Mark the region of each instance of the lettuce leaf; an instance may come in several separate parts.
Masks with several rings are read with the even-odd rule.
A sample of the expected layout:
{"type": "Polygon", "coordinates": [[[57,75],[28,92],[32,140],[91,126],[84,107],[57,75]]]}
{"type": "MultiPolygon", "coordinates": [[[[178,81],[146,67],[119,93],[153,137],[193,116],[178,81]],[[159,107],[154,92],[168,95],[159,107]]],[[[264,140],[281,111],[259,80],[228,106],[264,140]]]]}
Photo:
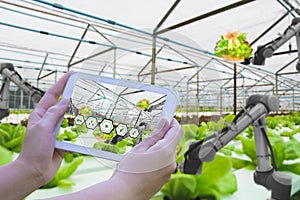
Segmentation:
{"type": "Polygon", "coordinates": [[[182,173],[172,175],[172,179],[168,183],[164,185],[161,191],[168,199],[173,200],[193,200],[198,197],[203,198],[217,199],[221,199],[221,195],[232,194],[237,190],[237,184],[235,176],[231,170],[232,165],[230,159],[227,157],[217,155],[215,159],[211,162],[207,162],[203,163],[202,171],[202,175],[180,174],[182,173]],[[228,187],[220,188],[224,185],[228,185],[228,187]]]}
{"type": "Polygon", "coordinates": [[[12,161],[12,152],[8,150],[2,146],[0,144],[0,166],[1,166],[8,163],[12,161]]]}

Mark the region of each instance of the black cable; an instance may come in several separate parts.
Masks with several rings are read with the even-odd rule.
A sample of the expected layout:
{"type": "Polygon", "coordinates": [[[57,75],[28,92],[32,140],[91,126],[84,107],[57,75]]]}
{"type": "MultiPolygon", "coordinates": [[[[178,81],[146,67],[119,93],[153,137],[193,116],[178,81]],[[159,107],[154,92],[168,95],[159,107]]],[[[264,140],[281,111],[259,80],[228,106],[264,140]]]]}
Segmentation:
{"type": "MultiPolygon", "coordinates": [[[[261,130],[266,141],[271,155],[271,163],[273,167],[276,171],[278,170],[275,159],[273,150],[270,142],[266,132],[264,128],[262,127],[261,130]]],[[[244,113],[244,109],[240,111],[236,116],[233,121],[235,123],[242,114],[244,113]]],[[[262,126],[262,123],[261,120],[258,120],[259,125],[262,126]]],[[[247,109],[253,105],[247,105],[246,108],[247,109]]]]}
{"type": "Polygon", "coordinates": [[[3,83],[0,90],[0,94],[2,94],[6,83],[5,83],[8,79],[4,77],[3,78],[3,83]]]}
{"type": "Polygon", "coordinates": [[[246,109],[248,109],[249,106],[246,106],[246,108],[243,108],[235,117],[233,121],[233,123],[236,123],[239,118],[244,114],[246,109]]]}
{"type": "MultiPolygon", "coordinates": [[[[276,171],[278,170],[275,159],[273,150],[270,142],[266,132],[264,128],[262,126],[261,130],[266,141],[270,151],[271,157],[271,163],[273,167],[275,170],[276,171]]],[[[260,119],[258,122],[261,127],[262,125],[262,123],[260,119]]]]}

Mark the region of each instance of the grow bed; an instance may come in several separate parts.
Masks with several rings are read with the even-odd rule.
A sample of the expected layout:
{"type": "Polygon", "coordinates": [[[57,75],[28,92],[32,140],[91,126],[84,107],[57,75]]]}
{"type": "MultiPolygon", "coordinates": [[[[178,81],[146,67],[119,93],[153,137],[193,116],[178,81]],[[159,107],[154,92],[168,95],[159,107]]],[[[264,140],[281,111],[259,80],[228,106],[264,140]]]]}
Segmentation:
{"type": "MultiPolygon", "coordinates": [[[[108,179],[112,174],[114,170],[113,165],[114,167],[114,162],[109,162],[105,160],[98,159],[91,157],[85,157],[84,162],[72,176],[70,179],[75,182],[75,185],[67,188],[57,187],[49,189],[40,189],[34,192],[25,199],[27,200],[31,200],[39,198],[47,198],[60,195],[66,194],[80,190],[84,188],[108,179]]],[[[237,178],[238,186],[238,191],[232,195],[228,196],[223,196],[221,200],[241,200],[266,199],[270,196],[270,192],[261,186],[256,185],[253,180],[253,171],[244,169],[242,169],[234,172],[237,178]]],[[[300,189],[300,177],[290,173],[293,178],[293,182],[292,195],[300,189]]],[[[162,199],[162,197],[158,197],[154,199],[162,199]]]]}
{"type": "MultiPolygon", "coordinates": [[[[56,187],[49,189],[39,189],[30,195],[25,199],[30,199],[45,198],[65,194],[77,191],[89,186],[108,179],[112,175],[116,163],[110,162],[106,160],[102,160],[97,158],[85,157],[84,162],[80,165],[78,169],[69,179],[76,184],[71,187],[56,187]]],[[[258,199],[265,199],[270,196],[270,192],[261,186],[255,184],[253,180],[253,170],[248,170],[243,168],[238,170],[234,171],[237,181],[237,186],[238,190],[234,194],[227,196],[222,196],[221,200],[233,200],[242,199],[244,200],[257,198],[258,199]]],[[[292,182],[293,180],[292,194],[293,194],[300,190],[300,176],[290,173],[293,177],[292,182]]],[[[213,128],[217,128],[219,124],[211,124],[207,124],[213,128]]],[[[296,134],[296,138],[299,142],[300,138],[300,134],[296,134]]],[[[164,198],[162,196],[158,196],[154,199],[158,199],[162,200],[164,198]]]]}

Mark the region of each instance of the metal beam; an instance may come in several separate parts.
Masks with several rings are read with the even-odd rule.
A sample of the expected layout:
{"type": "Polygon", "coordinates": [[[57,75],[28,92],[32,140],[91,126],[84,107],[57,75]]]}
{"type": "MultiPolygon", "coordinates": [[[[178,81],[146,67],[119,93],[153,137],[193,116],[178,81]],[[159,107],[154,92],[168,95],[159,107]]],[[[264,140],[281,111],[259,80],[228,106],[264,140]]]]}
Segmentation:
{"type": "Polygon", "coordinates": [[[45,64],[48,57],[48,53],[47,52],[43,62],[38,74],[37,81],[37,87],[39,87],[39,82],[41,74],[45,64]]]}
{"type": "MultiPolygon", "coordinates": [[[[198,83],[196,82],[200,83],[204,83],[215,82],[222,81],[226,81],[230,80],[230,81],[234,78],[223,78],[221,79],[212,79],[208,80],[198,81],[189,82],[190,84],[194,83],[198,83]]],[[[243,78],[241,77],[236,77],[239,78],[243,78]]]]}
{"type": "Polygon", "coordinates": [[[72,54],[72,56],[71,56],[69,61],[68,64],[68,72],[70,68],[70,66],[74,65],[75,64],[71,64],[71,63],[79,48],[81,43],[85,36],[89,28],[90,24],[88,24],[83,34],[82,35],[80,40],[75,48],[75,49],[72,54]]]}
{"type": "Polygon", "coordinates": [[[204,14],[193,18],[180,23],[174,25],[164,29],[157,32],[158,35],[181,27],[192,23],[206,18],[229,10],[240,6],[248,3],[251,2],[256,1],[254,0],[242,0],[224,7],[220,8],[210,12],[204,14]]]}
{"type": "Polygon", "coordinates": [[[278,75],[287,75],[296,74],[300,73],[300,72],[296,71],[297,72],[289,72],[281,73],[278,75]]]}
{"type": "MultiPolygon", "coordinates": [[[[252,88],[253,86],[252,84],[248,85],[237,86],[237,88],[252,88]]],[[[255,86],[258,87],[258,86],[261,87],[270,86],[274,86],[271,84],[256,84],[255,86]]],[[[226,87],[222,87],[225,89],[233,88],[235,86],[228,86],[226,87]]]]}
{"type": "Polygon", "coordinates": [[[298,60],[298,56],[292,60],[288,63],[278,70],[277,70],[276,74],[280,74],[281,71],[285,69],[297,60],[298,60]]]}
{"type": "Polygon", "coordinates": [[[40,80],[53,74],[53,73],[57,73],[57,71],[53,71],[37,79],[40,80]]]}
{"type": "Polygon", "coordinates": [[[111,48],[103,50],[104,51],[99,52],[85,58],[83,58],[67,66],[69,66],[69,67],[80,63],[84,61],[88,60],[92,58],[100,55],[110,51],[116,48],[112,47],[111,48]]]}
{"type": "Polygon", "coordinates": [[[152,60],[151,65],[151,84],[155,85],[153,84],[155,84],[155,79],[156,63],[156,43],[157,37],[156,39],[156,34],[153,34],[152,45],[152,57],[151,62],[152,60]]]}
{"type": "MultiPolygon", "coordinates": [[[[141,74],[152,61],[153,57],[152,57],[140,71],[139,70],[138,77],[138,81],[140,81],[140,78],[141,74]]],[[[165,46],[164,44],[156,53],[157,56],[165,46]]]]}
{"type": "Polygon", "coordinates": [[[298,9],[294,9],[296,8],[288,1],[290,0],[282,0],[292,9],[290,10],[278,0],[276,1],[279,2],[283,7],[287,9],[292,16],[295,17],[295,15],[293,15],[292,11],[296,10],[295,11],[299,16],[300,14],[300,13],[298,9]]]}
{"type": "Polygon", "coordinates": [[[250,45],[251,46],[254,44],[265,35],[280,22],[287,16],[288,16],[289,12],[287,12],[282,16],[268,28],[261,34],[255,39],[253,39],[255,40],[251,42],[250,45]]]}
{"type": "Polygon", "coordinates": [[[167,12],[162,19],[155,28],[153,32],[155,35],[158,29],[159,29],[169,16],[179,3],[180,1],[181,0],[176,0],[169,10],[167,12]]]}
{"type": "MultiPolygon", "coordinates": [[[[183,70],[194,68],[196,67],[194,66],[186,66],[188,67],[175,68],[166,70],[156,71],[155,74],[169,72],[183,70]]],[[[151,75],[151,72],[148,73],[140,74],[142,76],[151,75]]]]}
{"type": "Polygon", "coordinates": [[[297,53],[299,51],[297,50],[288,50],[290,51],[285,51],[273,53],[273,56],[282,55],[294,53],[297,53]]]}
{"type": "Polygon", "coordinates": [[[233,78],[234,84],[234,92],[233,103],[234,115],[236,115],[237,109],[237,65],[238,64],[234,63],[234,80],[233,78]]]}
{"type": "Polygon", "coordinates": [[[191,62],[196,66],[198,65],[197,62],[196,62],[190,58],[185,55],[174,48],[168,45],[166,45],[169,49],[173,50],[173,51],[181,56],[191,62]]]}

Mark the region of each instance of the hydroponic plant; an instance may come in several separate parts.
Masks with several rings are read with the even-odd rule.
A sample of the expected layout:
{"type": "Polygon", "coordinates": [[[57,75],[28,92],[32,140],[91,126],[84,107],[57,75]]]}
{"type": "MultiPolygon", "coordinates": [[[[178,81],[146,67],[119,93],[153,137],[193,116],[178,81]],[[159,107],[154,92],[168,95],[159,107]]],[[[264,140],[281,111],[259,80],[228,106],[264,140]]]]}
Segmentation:
{"type": "MultiPolygon", "coordinates": [[[[294,161],[300,157],[300,142],[295,138],[295,134],[300,133],[300,118],[299,114],[295,113],[291,115],[279,116],[270,117],[269,115],[266,119],[267,123],[267,131],[268,137],[272,146],[276,166],[279,171],[289,171],[294,173],[300,175],[300,163],[294,161]]],[[[257,161],[256,154],[254,137],[253,132],[253,128],[249,127],[245,132],[245,134],[237,137],[241,141],[243,154],[247,156],[251,160],[247,159],[235,158],[232,157],[233,167],[237,169],[242,168],[254,169],[257,165],[257,161]]]]}
{"type": "Polygon", "coordinates": [[[149,100],[147,99],[142,99],[138,101],[136,105],[139,109],[144,110],[149,108],[149,100]]]}
{"type": "Polygon", "coordinates": [[[237,30],[236,30],[232,32],[227,32],[227,33],[221,36],[221,40],[219,40],[216,44],[214,53],[218,56],[226,59],[230,59],[243,60],[244,58],[251,57],[252,55],[252,49],[247,41],[247,35],[246,33],[242,33],[237,30]]]}
{"type": "Polygon", "coordinates": [[[202,171],[201,175],[197,175],[183,174],[179,173],[173,175],[171,180],[166,184],[165,184],[161,190],[167,200],[182,200],[209,199],[213,199],[220,200],[222,195],[228,195],[234,193],[237,189],[237,185],[236,178],[231,169],[231,163],[229,158],[223,156],[217,155],[215,159],[211,162],[207,163],[203,163],[202,171]]]}
{"type": "MultiPolygon", "coordinates": [[[[17,126],[6,123],[2,123],[0,126],[0,166],[8,163],[13,161],[13,153],[20,153],[22,146],[26,130],[26,127],[19,124],[17,126]]],[[[68,178],[75,172],[79,165],[81,165],[84,159],[81,155],[77,154],[66,153],[64,158],[65,164],[61,165],[61,166],[52,180],[47,184],[41,187],[43,189],[55,187],[68,187],[76,184],[72,181],[68,178]]],[[[71,140],[76,133],[68,131],[65,131],[61,139],[67,139],[71,140]]],[[[63,119],[62,127],[67,127],[67,121],[63,119]]]]}
{"type": "MultiPolygon", "coordinates": [[[[234,140],[234,144],[230,143],[220,150],[215,160],[207,163],[203,163],[203,173],[199,175],[176,174],[172,175],[172,179],[161,190],[162,196],[156,196],[153,200],[167,199],[172,200],[183,199],[187,200],[206,199],[221,199],[223,196],[230,195],[238,190],[234,173],[231,171],[243,168],[251,170],[255,170],[257,163],[253,128],[251,125],[234,140]],[[205,184],[200,184],[205,179],[205,184]],[[224,169],[218,169],[221,165],[224,169]]],[[[295,138],[295,134],[300,133],[300,116],[298,112],[291,115],[268,117],[266,118],[267,124],[267,131],[268,137],[272,146],[277,169],[280,171],[288,171],[300,175],[300,163],[292,162],[300,157],[300,144],[295,138]]],[[[227,115],[226,117],[216,122],[211,121],[207,123],[203,122],[198,126],[194,124],[187,124],[181,125],[184,131],[184,135],[177,149],[177,163],[181,163],[184,157],[184,153],[188,148],[190,142],[201,140],[225,127],[224,122],[232,122],[235,116],[233,115],[227,115]]]]}

